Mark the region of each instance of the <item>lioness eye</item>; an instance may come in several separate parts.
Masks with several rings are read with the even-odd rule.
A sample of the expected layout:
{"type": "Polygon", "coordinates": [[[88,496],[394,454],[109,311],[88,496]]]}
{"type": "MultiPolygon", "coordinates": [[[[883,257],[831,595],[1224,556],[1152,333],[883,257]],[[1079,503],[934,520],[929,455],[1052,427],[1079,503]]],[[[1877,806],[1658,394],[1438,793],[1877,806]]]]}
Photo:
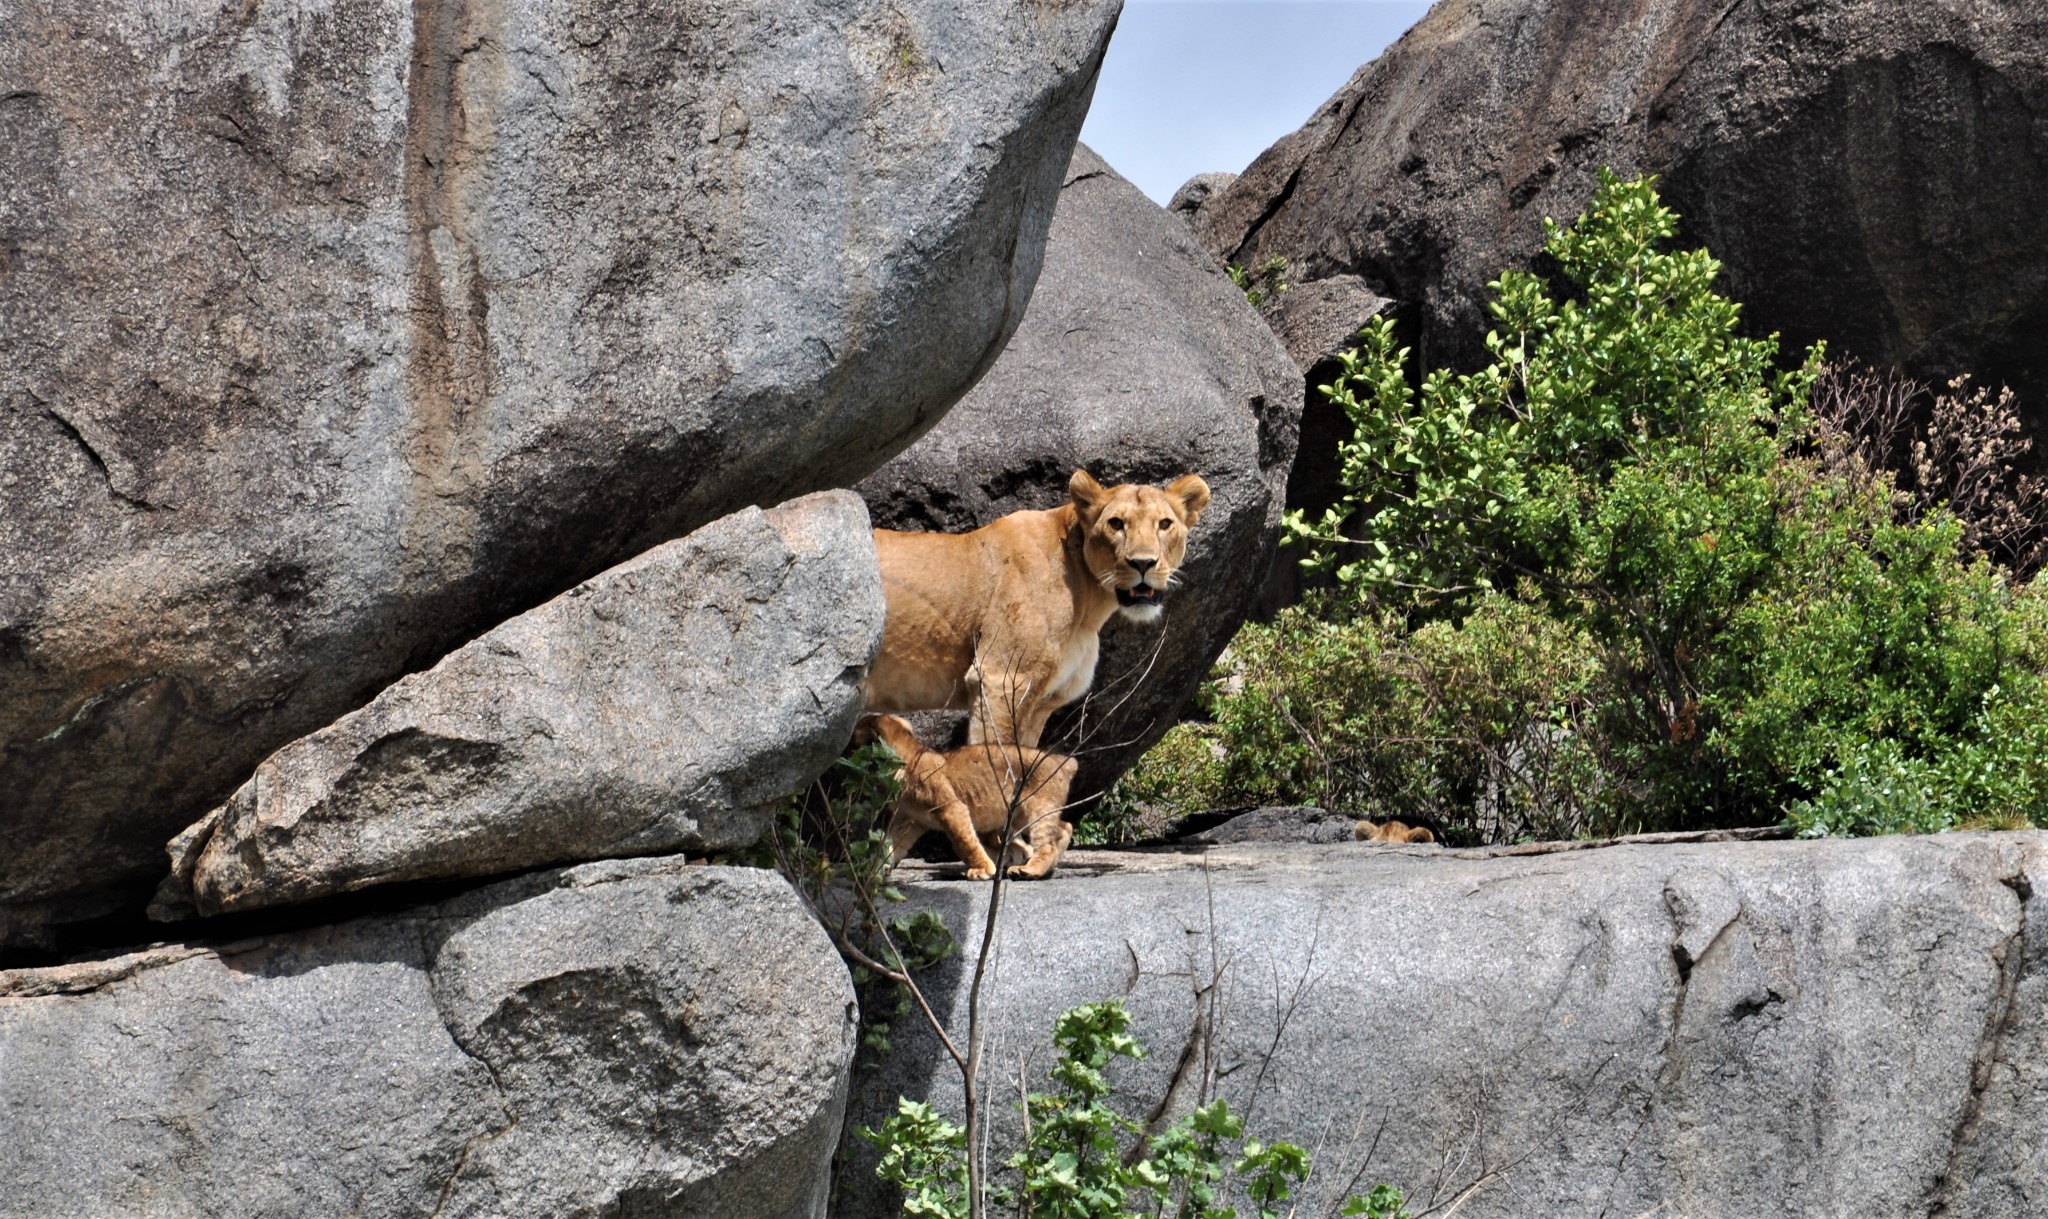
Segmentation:
{"type": "Polygon", "coordinates": [[[1159,528],[1162,532],[1170,530],[1174,522],[1170,519],[1162,519],[1159,523],[1159,528]]]}
{"type": "Polygon", "coordinates": [[[1110,518],[1107,523],[1112,530],[1121,531],[1125,528],[1125,522],[1120,518],[1110,518]]]}

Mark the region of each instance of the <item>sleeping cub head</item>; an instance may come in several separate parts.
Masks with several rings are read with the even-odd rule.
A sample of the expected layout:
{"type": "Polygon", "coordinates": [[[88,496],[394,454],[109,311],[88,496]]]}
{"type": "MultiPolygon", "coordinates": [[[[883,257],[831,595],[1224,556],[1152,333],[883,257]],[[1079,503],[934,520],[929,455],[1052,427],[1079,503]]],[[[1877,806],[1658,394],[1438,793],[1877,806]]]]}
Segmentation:
{"type": "Polygon", "coordinates": [[[1181,476],[1164,488],[1143,484],[1122,484],[1105,489],[1085,470],[1076,470],[1068,486],[1083,534],[1083,559],[1087,568],[1086,577],[1115,593],[1121,615],[1134,621],[1149,622],[1160,616],[1163,592],[1172,585],[1185,554],[1188,534],[1211,499],[1208,485],[1194,473],[1181,476]]]}

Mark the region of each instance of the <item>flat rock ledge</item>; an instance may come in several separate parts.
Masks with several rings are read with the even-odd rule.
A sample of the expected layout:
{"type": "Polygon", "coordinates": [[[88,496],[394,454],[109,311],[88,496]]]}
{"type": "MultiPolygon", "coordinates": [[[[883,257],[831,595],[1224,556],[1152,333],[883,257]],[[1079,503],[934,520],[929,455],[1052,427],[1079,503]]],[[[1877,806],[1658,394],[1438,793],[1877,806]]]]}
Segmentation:
{"type": "Polygon", "coordinates": [[[776,873],[654,859],[603,862],[522,877],[428,907],[220,947],[168,945],[101,962],[0,974],[0,1217],[96,1219],[111,1215],[444,1217],[615,1215],[749,1219],[821,1218],[856,1033],[851,982],[829,941],[776,873]]]}
{"type": "Polygon", "coordinates": [[[861,710],[863,678],[881,639],[884,603],[866,510],[857,496],[840,490],[807,496],[766,512],[748,508],[619,565],[489,632],[425,671],[392,684],[365,707],[271,755],[230,799],[171,843],[172,872],[150,913],[165,920],[301,901],[392,882],[491,875],[576,861],[667,852],[706,853],[750,845],[766,827],[774,806],[809,783],[844,747],[861,710]]]}
{"type": "MultiPolygon", "coordinates": [[[[1021,1070],[1042,1089],[1054,1014],[1081,1003],[1121,996],[1152,1056],[1110,1071],[1124,1113],[1176,1115],[1220,1091],[1259,1138],[1288,1138],[1311,1150],[1316,1165],[1298,1214],[1327,1215],[1344,1195],[1386,1181],[1407,1190],[1412,1212],[1488,1217],[1940,1216],[2018,1219],[2048,1210],[2048,833],[2031,832],[1829,841],[1633,842],[1485,851],[1364,844],[1243,843],[1196,851],[1072,851],[1054,880],[1007,886],[992,967],[988,1064],[1007,1123],[1021,1070]]],[[[856,1080],[848,1126],[876,1123],[898,1095],[932,1098],[942,1113],[959,1114],[957,1077],[930,1035],[901,1021],[892,1058],[856,1080]]],[[[989,888],[928,867],[905,876],[911,907],[938,910],[961,936],[982,925],[989,888]]],[[[835,1214],[847,1219],[893,1215],[895,1201],[872,1180],[873,1150],[847,1140],[835,1214]]],[[[972,952],[927,974],[931,1000],[959,1035],[965,1023],[972,952]]]]}

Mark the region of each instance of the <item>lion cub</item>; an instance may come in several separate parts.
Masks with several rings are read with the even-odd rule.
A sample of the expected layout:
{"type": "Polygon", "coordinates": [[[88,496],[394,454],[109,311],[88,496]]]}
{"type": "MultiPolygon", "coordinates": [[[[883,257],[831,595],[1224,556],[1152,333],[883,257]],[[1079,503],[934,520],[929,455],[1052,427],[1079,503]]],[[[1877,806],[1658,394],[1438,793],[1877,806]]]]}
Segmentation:
{"type": "Polygon", "coordinates": [[[1369,820],[1358,820],[1354,827],[1354,840],[1395,843],[1433,843],[1437,841],[1435,834],[1426,827],[1411,827],[1397,820],[1377,824],[1369,820]]]}
{"type": "Polygon", "coordinates": [[[927,829],[943,830],[966,865],[968,879],[991,879],[997,867],[988,850],[1007,855],[1020,848],[1029,853],[1024,863],[1009,867],[1007,876],[1022,879],[1042,879],[1055,868],[1072,835],[1072,827],[1060,816],[1078,765],[1073,758],[1020,746],[970,745],[942,754],[924,748],[904,719],[887,714],[865,716],[856,732],[856,742],[882,738],[904,761],[898,774],[903,790],[893,806],[888,830],[894,860],[900,861],[927,829]],[[1006,820],[1012,821],[1008,848],[1001,842],[1006,820]]]}

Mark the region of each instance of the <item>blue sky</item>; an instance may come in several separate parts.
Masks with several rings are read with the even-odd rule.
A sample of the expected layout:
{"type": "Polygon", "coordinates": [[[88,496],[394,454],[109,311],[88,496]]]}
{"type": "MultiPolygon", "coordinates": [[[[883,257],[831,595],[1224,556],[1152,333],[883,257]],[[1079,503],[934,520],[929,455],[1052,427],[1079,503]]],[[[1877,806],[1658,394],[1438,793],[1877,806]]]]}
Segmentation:
{"type": "Polygon", "coordinates": [[[1081,138],[1149,196],[1161,204],[1192,174],[1218,170],[1237,172],[1280,137],[1297,128],[1354,73],[1421,18],[1429,6],[1421,0],[1126,0],[1081,138]]]}

